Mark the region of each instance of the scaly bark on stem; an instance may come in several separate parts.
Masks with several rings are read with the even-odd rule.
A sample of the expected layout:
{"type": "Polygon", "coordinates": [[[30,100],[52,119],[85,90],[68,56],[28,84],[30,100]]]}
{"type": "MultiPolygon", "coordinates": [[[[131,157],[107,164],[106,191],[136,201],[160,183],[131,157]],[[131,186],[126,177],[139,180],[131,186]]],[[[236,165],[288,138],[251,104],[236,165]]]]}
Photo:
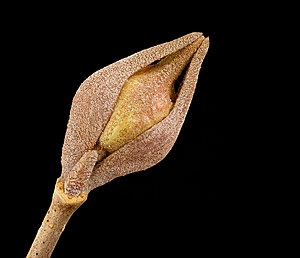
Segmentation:
{"type": "Polygon", "coordinates": [[[28,253],[26,258],[43,258],[50,257],[67,223],[75,211],[85,202],[87,198],[87,194],[80,194],[79,196],[75,197],[65,193],[64,194],[63,183],[58,180],[55,187],[51,203],[47,213],[39,229],[28,253]]]}

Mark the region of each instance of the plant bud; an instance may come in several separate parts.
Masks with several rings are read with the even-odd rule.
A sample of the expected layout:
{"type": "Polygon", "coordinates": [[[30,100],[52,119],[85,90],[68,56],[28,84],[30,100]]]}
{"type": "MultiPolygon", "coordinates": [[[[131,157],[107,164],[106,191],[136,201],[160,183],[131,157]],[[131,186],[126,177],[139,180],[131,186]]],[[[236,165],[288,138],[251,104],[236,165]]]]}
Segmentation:
{"type": "Polygon", "coordinates": [[[201,65],[208,49],[209,41],[200,33],[191,33],[174,40],[146,49],[114,63],[97,71],[86,79],[80,86],[73,99],[62,151],[62,174],[60,179],[65,183],[66,192],[75,195],[89,191],[110,181],[117,177],[138,171],[144,170],[156,164],[164,158],[175,143],[189,108],[195,89],[201,65]],[[181,85],[175,89],[175,84],[181,85]],[[81,163],[89,162],[89,165],[81,163]]]}

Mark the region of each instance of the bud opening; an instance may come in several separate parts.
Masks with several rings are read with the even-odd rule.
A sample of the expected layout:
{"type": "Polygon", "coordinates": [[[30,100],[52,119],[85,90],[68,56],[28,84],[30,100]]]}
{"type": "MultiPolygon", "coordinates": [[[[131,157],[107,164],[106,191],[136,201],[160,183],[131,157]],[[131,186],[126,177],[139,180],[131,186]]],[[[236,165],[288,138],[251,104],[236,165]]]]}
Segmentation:
{"type": "Polygon", "coordinates": [[[115,104],[114,110],[99,139],[99,146],[109,153],[111,153],[117,150],[128,142],[132,140],[145,131],[161,121],[169,114],[176,100],[177,95],[180,90],[181,84],[188,66],[194,54],[203,41],[204,37],[200,37],[189,45],[141,69],[129,77],[122,88],[115,104]]]}

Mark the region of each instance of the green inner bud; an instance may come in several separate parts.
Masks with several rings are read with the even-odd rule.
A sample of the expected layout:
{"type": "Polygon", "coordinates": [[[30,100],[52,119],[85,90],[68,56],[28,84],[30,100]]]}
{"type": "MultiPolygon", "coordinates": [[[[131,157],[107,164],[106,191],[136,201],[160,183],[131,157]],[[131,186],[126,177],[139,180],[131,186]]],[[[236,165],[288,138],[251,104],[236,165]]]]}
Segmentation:
{"type": "Polygon", "coordinates": [[[175,93],[174,88],[174,84],[184,69],[189,63],[193,55],[202,42],[203,38],[200,38],[186,47],[177,51],[167,56],[155,64],[150,65],[134,74],[126,81],[121,90],[114,108],[112,115],[100,137],[100,146],[110,153],[115,151],[163,119],[168,115],[172,108],[175,93]]]}

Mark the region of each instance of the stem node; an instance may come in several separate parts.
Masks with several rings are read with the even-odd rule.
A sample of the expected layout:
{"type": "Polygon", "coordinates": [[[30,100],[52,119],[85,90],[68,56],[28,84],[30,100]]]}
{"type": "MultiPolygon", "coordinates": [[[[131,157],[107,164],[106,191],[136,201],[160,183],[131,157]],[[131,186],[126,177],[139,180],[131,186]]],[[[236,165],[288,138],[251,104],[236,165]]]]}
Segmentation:
{"type": "Polygon", "coordinates": [[[28,253],[26,258],[43,258],[50,257],[66,225],[73,214],[87,199],[87,194],[82,193],[78,196],[72,196],[64,192],[64,187],[62,182],[58,179],[56,183],[51,203],[49,208],[39,229],[28,253]]]}

